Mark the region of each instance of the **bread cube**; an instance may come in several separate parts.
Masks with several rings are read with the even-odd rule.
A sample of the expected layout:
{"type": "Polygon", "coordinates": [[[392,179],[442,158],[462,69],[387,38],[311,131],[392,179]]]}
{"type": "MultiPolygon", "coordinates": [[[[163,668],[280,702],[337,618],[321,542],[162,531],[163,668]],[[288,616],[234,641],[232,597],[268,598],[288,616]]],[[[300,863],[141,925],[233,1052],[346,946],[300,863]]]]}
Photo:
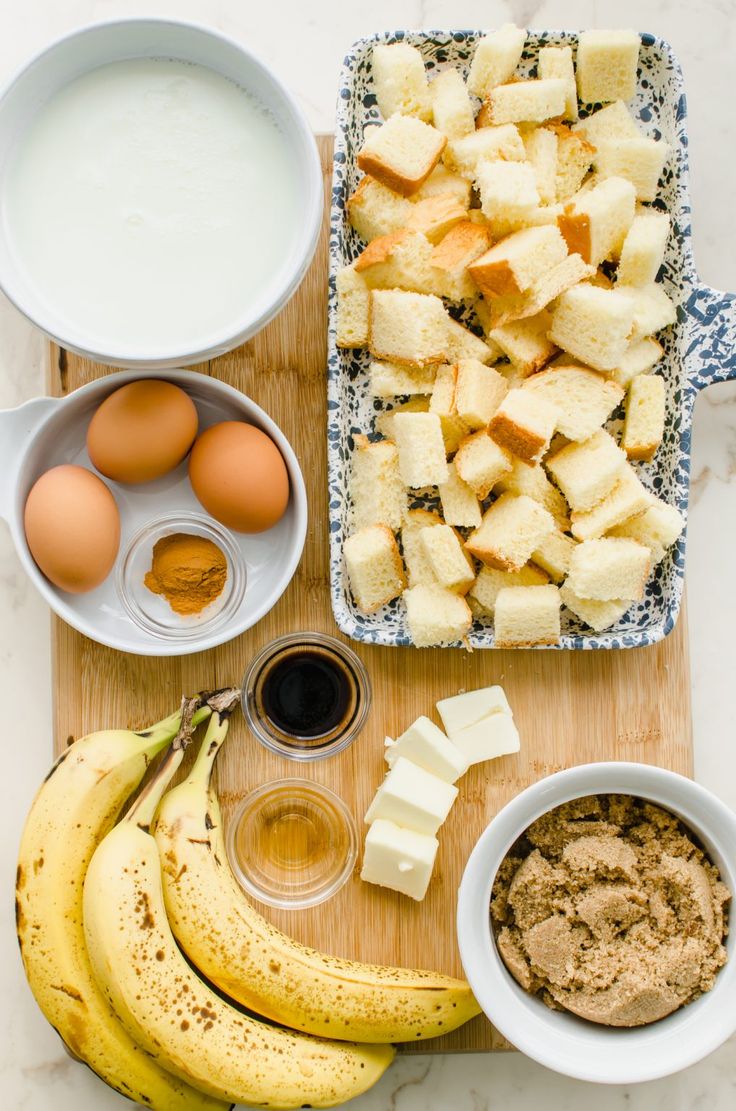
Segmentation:
{"type": "Polygon", "coordinates": [[[460,443],[467,434],[469,430],[462,419],[458,416],[455,406],[455,396],[457,369],[455,365],[443,365],[438,370],[430,402],[429,412],[436,415],[440,421],[445,453],[449,455],[456,452],[460,443]]]}
{"type": "Polygon", "coordinates": [[[459,70],[453,67],[438,74],[431,83],[430,90],[434,126],[451,140],[458,139],[473,133],[475,126],[473,107],[465,83],[459,70]]]}
{"type": "Polygon", "coordinates": [[[482,211],[493,227],[494,220],[516,217],[523,220],[524,214],[538,206],[540,202],[533,167],[526,163],[496,160],[479,164],[476,169],[476,184],[480,194],[482,211]]]}
{"type": "Polygon", "coordinates": [[[451,194],[467,210],[471,200],[471,182],[459,174],[452,171],[440,161],[421,187],[412,196],[409,203],[415,203],[433,196],[451,194]]]}
{"type": "Polygon", "coordinates": [[[494,160],[515,161],[525,161],[525,149],[520,133],[514,125],[509,124],[496,127],[483,127],[466,136],[449,142],[445,154],[445,165],[471,181],[475,179],[478,166],[494,160]]]}
{"type": "Polygon", "coordinates": [[[477,45],[471,63],[468,81],[469,92],[483,99],[491,89],[507,81],[514,73],[521,57],[526,37],[526,32],[512,24],[505,24],[500,29],[485,36],[477,45]]]}
{"type": "Polygon", "coordinates": [[[521,379],[538,373],[550,360],[558,350],[548,337],[551,320],[550,314],[544,310],[537,315],[508,323],[490,332],[490,337],[510,360],[516,373],[521,379]]]}
{"type": "Polygon", "coordinates": [[[466,549],[490,566],[503,570],[519,570],[528,562],[532,554],[555,528],[553,517],[538,503],[529,497],[504,494],[485,512],[480,526],[470,536],[466,542],[466,549]]]}
{"type": "Polygon", "coordinates": [[[363,240],[368,242],[377,237],[394,232],[405,226],[410,209],[410,201],[368,175],[362,179],[346,205],[349,222],[363,240]]]}
{"type": "Polygon", "coordinates": [[[560,597],[558,588],[553,584],[546,585],[505,587],[500,590],[496,599],[494,617],[494,643],[497,648],[518,648],[558,644],[560,637],[560,597]]]}
{"type": "Polygon", "coordinates": [[[494,245],[470,265],[469,271],[484,297],[504,296],[522,293],[528,290],[536,280],[564,259],[568,253],[566,244],[558,228],[554,224],[521,230],[508,236],[494,245]]]}
{"type": "Polygon", "coordinates": [[[670,226],[670,220],[668,214],[653,210],[646,210],[636,215],[622,246],[617,272],[617,281],[623,285],[642,286],[655,282],[662,263],[670,226]]]}
{"type": "Polygon", "coordinates": [[[450,300],[456,302],[477,296],[478,289],[468,270],[471,263],[486,251],[490,238],[489,229],[467,220],[459,223],[450,231],[432,251],[431,264],[438,273],[438,282],[441,293],[450,300]]]}
{"type": "Polygon", "coordinates": [[[402,412],[395,415],[393,423],[393,431],[399,454],[399,467],[402,479],[406,486],[417,489],[435,485],[446,481],[448,474],[440,417],[433,413],[412,413],[402,412]]]}
{"type": "Polygon", "coordinates": [[[488,435],[500,446],[527,463],[538,462],[547,449],[554,431],[557,418],[556,408],[545,399],[519,389],[512,389],[505,396],[490,421],[488,427],[488,435]]]}
{"type": "Polygon", "coordinates": [[[609,372],[612,379],[625,390],[637,375],[646,373],[663,358],[664,351],[660,343],[651,337],[647,337],[629,344],[618,365],[609,372]]]}
{"type": "Polygon", "coordinates": [[[471,559],[464,550],[458,534],[447,523],[437,527],[423,529],[418,536],[424,555],[432,570],[437,583],[443,587],[456,593],[465,595],[475,580],[475,568],[471,559]]]}
{"type": "Polygon", "coordinates": [[[408,625],[412,642],[416,647],[447,646],[464,640],[472,626],[472,615],[465,598],[438,585],[417,585],[405,591],[403,596],[406,603],[408,625]]]}
{"type": "Polygon", "coordinates": [[[481,521],[481,511],[477,496],[470,486],[461,479],[457,472],[455,462],[448,463],[448,476],[447,481],[439,485],[439,492],[443,515],[446,523],[453,526],[473,528],[477,527],[481,521]]]}
{"type": "Polygon", "coordinates": [[[540,78],[544,79],[555,78],[563,80],[565,88],[565,101],[564,110],[561,114],[567,120],[578,120],[578,106],[576,81],[571,46],[543,46],[539,51],[538,62],[538,70],[540,78]]]}
{"type": "Polygon", "coordinates": [[[488,113],[489,123],[497,126],[510,123],[529,122],[540,123],[551,118],[564,116],[566,103],[567,91],[565,80],[557,78],[520,81],[496,86],[487,94],[488,113]]]}
{"type": "Polygon", "coordinates": [[[431,244],[436,245],[454,226],[467,217],[466,208],[450,193],[436,195],[414,203],[407,222],[407,228],[411,231],[421,232],[431,244]]]}
{"type": "Polygon", "coordinates": [[[535,127],[523,135],[524,146],[527,160],[534,168],[535,179],[542,206],[552,205],[557,201],[556,184],[558,153],[558,139],[555,130],[551,128],[535,127]]]}
{"type": "Polygon", "coordinates": [[[637,124],[622,100],[617,100],[592,113],[574,126],[574,131],[585,138],[596,148],[603,142],[615,139],[638,138],[641,134],[637,124]]]}
{"type": "Polygon", "coordinates": [[[403,115],[393,115],[379,128],[372,128],[357,156],[358,166],[365,172],[403,196],[411,196],[422,185],[439,161],[447,142],[446,137],[430,125],[413,116],[403,115]]]}
{"type": "Polygon", "coordinates": [[[648,461],[652,459],[663,438],[665,417],[665,386],[664,379],[657,375],[640,375],[631,382],[626,403],[626,414],[622,439],[622,445],[629,459],[648,461]]]}
{"type": "Polygon", "coordinates": [[[343,549],[350,588],[358,608],[366,614],[374,613],[405,590],[406,580],[402,559],[393,533],[386,525],[378,524],[362,528],[346,539],[343,549]]]}
{"type": "Polygon", "coordinates": [[[484,365],[501,357],[501,352],[497,345],[491,340],[485,340],[451,318],[448,318],[448,359],[457,363],[464,360],[472,360],[484,365]]]}
{"type": "Polygon", "coordinates": [[[634,313],[630,339],[632,343],[644,337],[649,336],[675,323],[677,318],[676,307],[658,282],[640,287],[619,286],[621,291],[633,299],[634,313]]]}
{"type": "Polygon", "coordinates": [[[569,570],[572,553],[577,543],[574,539],[557,529],[556,529],[547,536],[538,549],[532,553],[532,562],[544,570],[552,581],[559,584],[565,579],[569,570]]]}
{"type": "Polygon", "coordinates": [[[597,267],[603,260],[618,256],[635,215],[635,190],[631,182],[621,177],[609,177],[590,188],[580,192],[567,204],[558,220],[559,227],[568,245],[569,251],[579,253],[586,262],[597,267]]]}
{"type": "Polygon", "coordinates": [[[583,512],[591,509],[603,500],[619,482],[626,464],[626,455],[607,431],[600,429],[587,440],[580,443],[572,443],[548,458],[545,465],[567,500],[574,512],[583,512]]]}
{"type": "Polygon", "coordinates": [[[579,598],[566,582],[560,588],[560,595],[562,602],[576,616],[595,631],[600,632],[607,630],[617,623],[624,614],[630,609],[632,604],[631,599],[601,601],[579,598]]]}
{"type": "Polygon", "coordinates": [[[388,235],[375,238],[363,251],[353,265],[357,274],[363,278],[368,289],[400,289],[425,294],[439,293],[438,277],[431,264],[432,246],[424,234],[405,228],[388,235]]]}
{"type": "Polygon", "coordinates": [[[370,294],[364,278],[356,272],[354,264],[339,269],[336,274],[337,308],[336,340],[337,346],[347,348],[366,346],[368,340],[370,294]]]}
{"type": "Polygon", "coordinates": [[[484,429],[466,438],[462,441],[457,451],[454,462],[458,475],[473,491],[480,500],[485,499],[490,491],[501,476],[511,469],[511,455],[489,438],[484,429]]]}
{"type": "Polygon", "coordinates": [[[624,178],[632,183],[635,189],[637,199],[641,201],[653,201],[657,195],[659,181],[662,175],[664,165],[671,151],[671,146],[662,140],[657,140],[643,136],[635,138],[617,139],[604,141],[597,147],[594,162],[596,172],[601,179],[616,177],[624,178]]]}
{"type": "Polygon", "coordinates": [[[629,338],[634,325],[635,303],[629,293],[603,289],[587,284],[579,284],[566,290],[557,300],[553,313],[549,336],[555,344],[590,367],[602,371],[611,370],[620,364],[628,348],[629,338]]]}
{"type": "Polygon", "coordinates": [[[393,115],[415,116],[424,121],[431,121],[432,109],[428,83],[422,56],[418,49],[406,43],[400,42],[388,45],[378,44],[374,46],[372,56],[372,74],[379,111],[386,121],[393,115]]]}
{"type": "Polygon", "coordinates": [[[476,359],[459,359],[456,365],[457,373],[455,387],[454,405],[456,411],[468,430],[473,431],[486,428],[492,416],[497,410],[508,390],[508,384],[503,375],[493,368],[484,365],[476,359]]]}
{"type": "Polygon", "coordinates": [[[651,553],[649,548],[631,539],[607,537],[585,541],[577,545],[571,555],[568,582],[570,589],[579,597],[599,601],[624,600],[636,601],[642,598],[651,567],[651,553]]]}
{"type": "Polygon", "coordinates": [[[574,131],[564,125],[554,125],[554,131],[557,137],[557,164],[555,180],[555,197],[558,202],[568,201],[580,188],[592,164],[595,147],[585,136],[574,131]]]}
{"type": "Polygon", "coordinates": [[[373,360],[369,365],[369,390],[373,397],[388,398],[399,396],[430,395],[433,388],[437,370],[437,364],[432,364],[419,368],[413,368],[393,363],[373,360]]]}
{"type": "Polygon", "coordinates": [[[407,505],[406,491],[400,475],[398,463],[398,451],[395,445],[388,441],[369,442],[366,436],[355,436],[356,449],[353,454],[350,487],[352,502],[352,526],[358,530],[371,525],[382,524],[396,531],[400,528],[407,505]]]}
{"type": "Polygon", "coordinates": [[[608,102],[618,100],[629,101],[636,93],[638,59],[640,38],[634,30],[587,30],[581,32],[578,39],[577,56],[577,83],[580,100],[586,103],[608,102]]]}
{"type": "Polygon", "coordinates": [[[571,516],[571,532],[579,541],[599,538],[616,526],[647,510],[651,506],[652,496],[644,487],[632,467],[626,464],[617,483],[606,497],[593,508],[587,511],[573,512],[571,516]]]}
{"type": "Polygon", "coordinates": [[[526,293],[488,299],[489,313],[493,328],[500,327],[510,322],[535,316],[565,292],[593,274],[593,269],[586,264],[578,254],[570,254],[535,281],[526,293]]]}
{"type": "Polygon", "coordinates": [[[429,884],[439,843],[437,838],[400,827],[387,819],[377,819],[371,825],[365,839],[365,849],[360,877],[363,881],[397,891],[419,902],[424,898],[429,884]]]}
{"type": "Polygon", "coordinates": [[[523,389],[546,400],[556,408],[556,430],[571,441],[586,441],[602,426],[623,399],[624,391],[617,384],[598,372],[575,366],[559,366],[533,375],[522,385],[523,389]]]}
{"type": "Polygon", "coordinates": [[[659,499],[653,498],[649,507],[642,513],[611,529],[609,535],[630,538],[649,548],[652,556],[652,564],[657,565],[663,560],[668,550],[678,539],[685,527],[685,520],[676,508],[659,499]]]}
{"type": "Polygon", "coordinates": [[[424,548],[420,543],[419,537],[422,530],[426,528],[436,527],[444,523],[438,514],[422,509],[416,509],[407,511],[401,531],[401,545],[410,586],[437,584],[431,567],[424,553],[424,548]]]}
{"type": "Polygon", "coordinates": [[[371,291],[369,326],[369,348],[372,355],[378,359],[409,366],[421,367],[445,361],[448,351],[447,317],[441,300],[435,296],[394,289],[371,291]]]}
{"type": "Polygon", "coordinates": [[[549,480],[542,466],[538,464],[531,466],[515,458],[511,469],[498,479],[494,487],[496,493],[508,493],[527,496],[538,502],[551,514],[559,528],[565,531],[570,526],[569,508],[562,494],[549,480]]]}
{"type": "Polygon", "coordinates": [[[475,602],[481,615],[493,618],[496,599],[500,590],[508,586],[519,586],[544,585],[549,581],[547,576],[541,569],[530,563],[526,565],[517,571],[503,571],[483,565],[469,592],[469,598],[475,602]]]}
{"type": "Polygon", "coordinates": [[[428,412],[429,408],[430,397],[426,395],[419,395],[411,398],[405,404],[388,409],[378,415],[375,422],[376,432],[386,439],[395,442],[393,431],[393,421],[398,412],[428,412]]]}

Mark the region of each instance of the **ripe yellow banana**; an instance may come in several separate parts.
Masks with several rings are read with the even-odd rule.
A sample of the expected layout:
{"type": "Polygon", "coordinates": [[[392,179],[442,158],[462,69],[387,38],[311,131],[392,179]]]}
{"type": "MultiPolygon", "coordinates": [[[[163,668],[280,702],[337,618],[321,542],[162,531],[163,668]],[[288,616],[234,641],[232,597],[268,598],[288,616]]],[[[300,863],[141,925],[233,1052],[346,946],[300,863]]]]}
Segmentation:
{"type": "Polygon", "coordinates": [[[189,778],[166,794],[158,811],[155,833],[162,861],[164,895],[172,932],[192,963],[225,994],[266,1018],[315,1035],[377,1043],[424,1039],[441,1035],[463,1024],[480,1011],[467,982],[433,972],[369,965],[329,956],[303,946],[274,927],[253,908],[230,870],[222,834],[222,820],[216,796],[209,790],[213,764],[226,734],[212,722],[210,742],[203,744],[189,778]]]}
{"type": "MultiPolygon", "coordinates": [[[[338,1106],[369,1088],[383,1073],[395,1055],[391,1046],[365,1046],[319,1039],[262,1024],[226,1002],[197,976],[178,948],[166,917],[158,849],[149,827],[160,799],[181,759],[181,752],[174,749],[123,820],[101,842],[90,863],[84,887],[84,926],[93,969],[109,1003],[131,1033],[164,1067],[220,1099],[281,1109],[338,1106]]],[[[209,747],[226,729],[226,722],[215,712],[203,744],[209,747]]]]}
{"type": "MultiPolygon", "coordinates": [[[[76,741],[60,756],[36,796],[24,828],[17,867],[16,915],[18,938],[29,985],[42,1011],[72,1052],[108,1084],[122,1094],[157,1111],[224,1111],[225,1103],[197,1091],[161,1067],[135,1043],[113,1014],[96,984],[88,958],[82,922],[83,879],[96,846],[112,826],[126,800],[139,785],[150,762],[176,735],[182,716],[180,712],[142,732],[108,731],[95,733],[76,741]]],[[[199,711],[200,719],[210,711],[199,711]]]]}

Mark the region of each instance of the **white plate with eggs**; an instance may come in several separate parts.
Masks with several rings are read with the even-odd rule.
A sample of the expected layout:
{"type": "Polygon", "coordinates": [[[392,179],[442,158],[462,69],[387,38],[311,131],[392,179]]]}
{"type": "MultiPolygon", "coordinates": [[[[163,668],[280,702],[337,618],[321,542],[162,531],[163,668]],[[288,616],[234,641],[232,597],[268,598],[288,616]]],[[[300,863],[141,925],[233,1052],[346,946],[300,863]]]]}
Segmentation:
{"type": "MultiPolygon", "coordinates": [[[[60,399],[37,398],[15,409],[0,412],[0,515],[7,521],[24,569],[53,610],[74,628],[95,641],[125,652],[155,656],[185,655],[229,641],[253,625],[271,609],[292,579],[304,546],[308,508],[303,478],[294,452],[280,429],[257,404],[229,385],[196,372],[173,370],[157,374],[128,371],[106,376],[60,399]],[[104,401],[120,388],[139,381],[164,381],[182,389],[194,408],[181,398],[161,421],[159,437],[148,437],[152,452],[164,461],[168,450],[174,466],[159,477],[141,482],[141,452],[131,441],[127,481],[115,481],[95,470],[87,448],[88,426],[104,401]],[[227,578],[221,595],[198,614],[176,615],[165,598],[142,585],[158,538],[177,533],[203,536],[217,544],[227,560],[227,578]],[[231,420],[259,429],[272,443],[258,436],[250,460],[232,453],[225,436],[200,455],[204,464],[197,478],[198,498],[193,490],[189,471],[191,442],[196,432],[195,460],[204,431],[231,420]],[[255,517],[242,516],[251,467],[261,473],[255,517]],[[242,515],[231,518],[220,500],[228,486],[242,515]],[[288,477],[288,501],[283,511],[284,486],[279,484],[279,453],[288,477]],[[56,474],[29,494],[41,476],[60,465],[76,469],[56,474]],[[68,553],[79,552],[70,575],[68,553]],[[269,505],[269,475],[275,484],[269,505]],[[54,566],[63,553],[66,566],[54,566]],[[26,523],[36,558],[28,545],[26,523]],[[278,519],[269,528],[269,512],[278,519]]],[[[114,419],[111,432],[104,425],[95,457],[113,449],[114,419]]]]}

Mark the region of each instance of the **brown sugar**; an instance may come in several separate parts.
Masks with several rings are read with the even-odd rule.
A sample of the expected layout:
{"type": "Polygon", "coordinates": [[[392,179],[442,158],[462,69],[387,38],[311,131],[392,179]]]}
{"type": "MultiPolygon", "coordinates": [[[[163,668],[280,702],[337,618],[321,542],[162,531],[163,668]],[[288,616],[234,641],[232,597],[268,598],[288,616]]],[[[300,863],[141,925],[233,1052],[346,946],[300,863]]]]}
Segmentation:
{"type": "Polygon", "coordinates": [[[727,905],[730,894],[713,865],[677,817],[651,803],[629,796],[609,795],[573,800],[540,817],[525,833],[504,860],[494,882],[490,914],[498,948],[509,971],[525,990],[539,995],[551,1008],[568,1010],[588,1020],[614,1026],[637,1026],[656,1021],[711,989],[720,968],[726,963],[727,905]]]}
{"type": "Polygon", "coordinates": [[[198,614],[221,594],[227,580],[227,559],[220,549],[212,540],[193,534],[176,533],[163,537],[154,544],[151,569],[145,574],[144,585],[152,592],[164,596],[173,610],[180,615],[198,614]]]}

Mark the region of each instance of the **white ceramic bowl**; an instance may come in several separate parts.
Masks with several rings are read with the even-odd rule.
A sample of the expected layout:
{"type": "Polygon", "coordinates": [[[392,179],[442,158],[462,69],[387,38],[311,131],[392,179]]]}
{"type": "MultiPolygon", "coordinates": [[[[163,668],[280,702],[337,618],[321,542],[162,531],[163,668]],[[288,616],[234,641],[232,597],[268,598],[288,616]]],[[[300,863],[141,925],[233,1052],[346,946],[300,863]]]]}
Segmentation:
{"type": "Polygon", "coordinates": [[[459,889],[457,921],[459,946],[464,969],[479,1004],[497,1029],[518,1049],[550,1069],[575,1078],[594,1082],[629,1084],[663,1077],[693,1064],[720,1046],[736,1029],[736,934],[732,931],[726,943],[730,959],[718,975],[713,989],[668,1017],[647,1026],[630,1029],[605,1027],[547,1007],[541,1000],[524,991],[506,970],[493,939],[489,910],[492,886],[498,867],[513,844],[535,819],[562,803],[587,795],[614,793],[633,795],[647,799],[676,814],[698,837],[732,893],[736,893],[736,815],[707,790],[687,778],[653,766],[622,762],[582,765],[547,777],[526,789],[503,808],[483,832],[470,857],[459,889]]]}
{"type": "MultiPolygon", "coordinates": [[[[299,464],[287,439],[271,418],[247,396],[223,382],[193,371],[177,370],[156,374],[127,371],[105,376],[61,398],[36,398],[13,410],[0,411],[0,516],[7,521],[24,570],[53,610],[70,625],[93,640],[125,652],[154,656],[182,655],[202,651],[235,638],[262,618],[280,598],[296,570],[304,545],[307,521],[307,497],[299,464]],[[37,478],[49,468],[62,463],[78,464],[94,471],[85,447],[87,427],[95,410],[107,396],[126,382],[156,376],[177,384],[187,391],[198,409],[200,431],[222,420],[243,420],[259,427],[271,437],[283,456],[289,474],[290,498],[285,514],[273,528],[258,534],[238,534],[216,524],[207,532],[207,515],[194,495],[188,479],[188,459],[164,477],[136,487],[104,480],[116,498],[121,517],[121,541],[115,567],[99,588],[77,596],[59,590],[44,577],[31,556],[24,534],[23,514],[28,492],[37,478]],[[182,623],[175,635],[170,629],[155,633],[151,622],[140,624],[131,616],[135,610],[121,590],[126,553],[145,528],[151,544],[162,521],[167,532],[198,531],[204,522],[205,530],[236,564],[245,590],[211,619],[182,623]]],[[[153,615],[166,615],[167,603],[150,594],[153,615]]]]}
{"type": "Polygon", "coordinates": [[[183,350],[174,338],[158,351],[142,346],[133,335],[123,348],[113,340],[108,344],[93,343],[80,331],[57,317],[14,261],[0,220],[0,287],[29,320],[64,347],[97,361],[116,366],[143,368],[174,367],[203,361],[236,347],[261,329],[288,301],[304,277],[316,247],[323,212],[323,187],[319,157],[311,128],[295,100],[271,70],[243,46],[217,32],[200,26],[164,19],[133,18],[88,26],[65,36],[39,53],[12,79],[0,96],[0,211],[2,207],[2,183],[13,148],[41,106],[70,81],[103,64],[129,58],[164,57],[202,64],[242,86],[271,111],[286,135],[292,149],[294,177],[300,182],[300,210],[296,233],[273,279],[265,283],[258,296],[242,306],[242,312],[224,331],[203,333],[197,344],[183,350]]]}

